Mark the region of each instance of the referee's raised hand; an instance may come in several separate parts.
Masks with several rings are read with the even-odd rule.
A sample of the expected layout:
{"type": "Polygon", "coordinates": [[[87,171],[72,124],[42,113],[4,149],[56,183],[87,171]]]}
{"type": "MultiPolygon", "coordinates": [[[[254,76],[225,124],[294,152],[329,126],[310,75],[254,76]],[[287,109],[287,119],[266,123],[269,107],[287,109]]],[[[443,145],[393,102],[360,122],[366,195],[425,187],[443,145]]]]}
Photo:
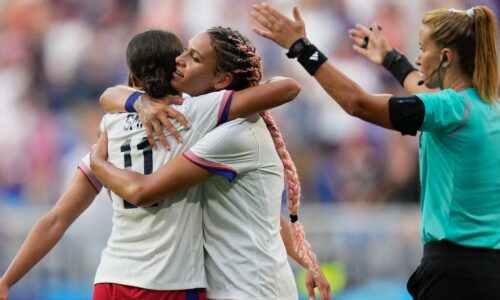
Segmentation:
{"type": "Polygon", "coordinates": [[[353,29],[348,30],[349,36],[353,43],[353,50],[366,57],[374,63],[381,65],[387,53],[392,50],[392,47],[379,26],[375,23],[373,23],[370,29],[358,23],[353,29]]]}
{"type": "Polygon", "coordinates": [[[293,7],[293,12],[294,20],[289,19],[272,6],[266,3],[254,4],[252,7],[251,15],[264,29],[255,27],[254,26],[253,31],[260,35],[273,41],[282,47],[288,49],[299,39],[306,37],[305,24],[300,14],[298,7],[293,7]]]}

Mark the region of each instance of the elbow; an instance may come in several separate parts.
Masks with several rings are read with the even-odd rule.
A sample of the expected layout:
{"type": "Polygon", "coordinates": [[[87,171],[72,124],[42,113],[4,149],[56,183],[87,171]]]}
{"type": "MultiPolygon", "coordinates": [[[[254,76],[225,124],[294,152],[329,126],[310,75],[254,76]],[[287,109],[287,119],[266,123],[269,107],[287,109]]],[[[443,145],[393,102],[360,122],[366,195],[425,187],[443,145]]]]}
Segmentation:
{"type": "Polygon", "coordinates": [[[358,93],[360,94],[355,94],[350,98],[352,99],[348,99],[347,104],[345,111],[350,115],[359,118],[363,118],[366,112],[366,104],[369,100],[369,94],[365,93],[358,93]]]}
{"type": "Polygon", "coordinates": [[[129,185],[126,192],[125,199],[132,204],[138,207],[144,207],[149,206],[155,203],[156,197],[150,192],[148,187],[146,183],[141,182],[137,182],[129,185]]]}
{"type": "Polygon", "coordinates": [[[359,101],[353,100],[355,101],[349,101],[347,106],[345,110],[348,114],[355,117],[359,117],[361,115],[362,107],[359,101]]]}
{"type": "Polygon", "coordinates": [[[296,80],[292,79],[286,79],[290,82],[287,83],[287,102],[288,102],[296,98],[301,91],[301,87],[299,83],[296,80]]]}
{"type": "Polygon", "coordinates": [[[102,108],[106,108],[106,105],[109,101],[109,96],[111,88],[107,88],[101,95],[99,98],[99,104],[102,108]]]}

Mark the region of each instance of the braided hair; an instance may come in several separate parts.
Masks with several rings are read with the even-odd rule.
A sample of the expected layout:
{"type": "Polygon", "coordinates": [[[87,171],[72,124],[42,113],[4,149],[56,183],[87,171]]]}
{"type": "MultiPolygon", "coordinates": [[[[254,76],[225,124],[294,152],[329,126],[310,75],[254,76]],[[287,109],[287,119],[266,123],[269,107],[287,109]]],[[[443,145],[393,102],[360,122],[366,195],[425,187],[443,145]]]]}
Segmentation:
{"type": "MultiPolygon", "coordinates": [[[[257,85],[262,77],[262,68],[261,59],[252,43],[238,31],[227,27],[213,27],[207,31],[209,35],[211,43],[216,55],[216,72],[228,72],[233,75],[233,79],[227,89],[239,90],[257,85]]],[[[299,257],[303,259],[307,265],[307,268],[312,271],[315,276],[319,275],[319,265],[309,243],[305,238],[305,234],[302,226],[298,221],[298,211],[300,204],[300,183],[295,166],[286,148],[280,132],[270,112],[265,110],[261,115],[273,139],[275,147],[284,166],[287,192],[287,206],[292,222],[291,227],[293,232],[292,236],[294,243],[295,249],[299,257]]]]}
{"type": "Polygon", "coordinates": [[[219,27],[210,28],[207,32],[209,35],[210,41],[216,55],[216,73],[223,72],[228,72],[233,75],[233,79],[230,85],[225,88],[235,90],[241,90],[258,84],[262,77],[262,68],[261,57],[257,53],[255,48],[251,42],[238,31],[228,27],[219,27]]]}

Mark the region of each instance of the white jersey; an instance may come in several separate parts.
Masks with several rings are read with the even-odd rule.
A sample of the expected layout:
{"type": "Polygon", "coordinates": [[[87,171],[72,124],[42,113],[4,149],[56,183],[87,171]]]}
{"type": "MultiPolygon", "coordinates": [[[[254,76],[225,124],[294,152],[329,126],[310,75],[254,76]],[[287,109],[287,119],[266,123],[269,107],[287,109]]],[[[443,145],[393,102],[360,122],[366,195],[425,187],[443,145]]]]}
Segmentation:
{"type": "MultiPolygon", "coordinates": [[[[103,251],[101,261],[95,277],[95,283],[115,283],[155,290],[177,290],[197,288],[206,286],[203,255],[202,214],[199,198],[200,188],[194,187],[151,207],[145,208],[136,207],[109,190],[113,208],[113,227],[107,246],[103,251]]],[[[184,141],[181,145],[171,136],[167,136],[171,149],[167,152],[162,146],[153,151],[147,139],[145,131],[136,113],[118,113],[105,115],[101,125],[106,129],[108,138],[108,161],[118,167],[145,174],[155,172],[170,159],[179,155],[226,118],[232,92],[221,91],[197,97],[185,99],[184,104],[174,107],[188,119],[192,125],[190,130],[184,130],[178,122],[173,124],[181,131],[184,141]]],[[[84,171],[88,158],[83,160],[80,169],[84,171]]],[[[95,187],[95,180],[89,179],[95,187]]]]}
{"type": "Polygon", "coordinates": [[[258,115],[244,119],[237,119],[220,126],[207,134],[194,147],[182,154],[192,162],[216,174],[203,184],[203,217],[205,260],[208,286],[207,297],[211,299],[260,299],[297,299],[298,295],[293,274],[289,265],[285,248],[280,233],[280,211],[284,185],[284,167],[277,153],[271,136],[264,122],[258,115]]]}

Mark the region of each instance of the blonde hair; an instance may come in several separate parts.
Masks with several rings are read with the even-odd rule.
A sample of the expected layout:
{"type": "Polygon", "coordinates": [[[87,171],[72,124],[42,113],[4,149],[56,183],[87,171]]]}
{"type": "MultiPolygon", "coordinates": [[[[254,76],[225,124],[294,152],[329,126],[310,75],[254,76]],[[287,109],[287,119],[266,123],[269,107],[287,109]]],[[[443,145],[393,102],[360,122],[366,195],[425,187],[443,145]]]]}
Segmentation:
{"type": "Polygon", "coordinates": [[[460,66],[466,74],[472,78],[472,84],[477,90],[482,99],[489,103],[500,102],[498,98],[498,91],[499,83],[497,49],[496,43],[497,31],[497,21],[494,12],[489,8],[485,6],[476,6],[468,10],[442,9],[434,10],[427,12],[422,21],[423,24],[429,27],[431,31],[430,38],[439,47],[443,48],[447,47],[453,49],[457,52],[460,66]]]}

